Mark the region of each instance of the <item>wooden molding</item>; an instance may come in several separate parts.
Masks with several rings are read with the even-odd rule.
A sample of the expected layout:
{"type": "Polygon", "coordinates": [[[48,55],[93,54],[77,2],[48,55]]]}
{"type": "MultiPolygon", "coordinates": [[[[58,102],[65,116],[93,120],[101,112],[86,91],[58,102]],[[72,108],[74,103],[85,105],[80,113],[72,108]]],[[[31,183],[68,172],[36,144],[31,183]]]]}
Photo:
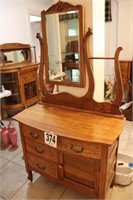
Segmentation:
{"type": "Polygon", "coordinates": [[[15,43],[3,43],[5,44],[0,44],[0,49],[3,53],[3,51],[6,52],[14,50],[21,50],[26,49],[30,49],[30,45],[29,44],[15,43]]]}
{"type": "Polygon", "coordinates": [[[67,9],[73,10],[72,9],[74,8],[75,10],[75,6],[67,2],[58,1],[58,2],[52,5],[46,12],[52,11],[50,12],[57,12],[55,11],[59,12],[62,12],[67,9]]]}

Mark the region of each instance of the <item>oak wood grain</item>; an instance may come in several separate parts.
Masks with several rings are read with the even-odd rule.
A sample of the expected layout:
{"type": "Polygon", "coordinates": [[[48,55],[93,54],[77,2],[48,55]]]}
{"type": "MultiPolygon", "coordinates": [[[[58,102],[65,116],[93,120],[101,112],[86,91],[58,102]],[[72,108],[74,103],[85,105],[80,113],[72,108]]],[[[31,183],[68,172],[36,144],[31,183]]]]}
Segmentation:
{"type": "Polygon", "coordinates": [[[89,142],[100,143],[108,145],[112,145],[113,143],[116,139],[121,133],[124,127],[124,120],[117,118],[102,116],[79,111],[74,111],[70,109],[65,108],[61,108],[45,105],[40,105],[38,104],[27,109],[13,117],[13,119],[15,119],[22,123],[42,131],[52,131],[57,135],[66,137],[67,135],[67,138],[81,140],[89,142]]]}

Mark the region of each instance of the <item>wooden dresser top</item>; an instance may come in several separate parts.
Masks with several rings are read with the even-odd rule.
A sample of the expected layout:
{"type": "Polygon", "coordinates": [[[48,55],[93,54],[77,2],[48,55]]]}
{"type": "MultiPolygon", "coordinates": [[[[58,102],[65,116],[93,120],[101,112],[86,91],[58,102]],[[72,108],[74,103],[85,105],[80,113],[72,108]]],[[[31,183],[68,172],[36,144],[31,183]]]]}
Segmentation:
{"type": "Polygon", "coordinates": [[[8,65],[4,65],[0,66],[0,70],[2,71],[7,70],[19,69],[27,67],[35,66],[35,67],[40,63],[32,62],[22,62],[18,63],[13,63],[8,65]]]}
{"type": "Polygon", "coordinates": [[[69,138],[74,139],[90,142],[100,143],[108,145],[111,145],[121,133],[124,127],[124,119],[114,118],[92,114],[86,112],[68,109],[67,108],[63,108],[55,107],[47,105],[40,105],[38,104],[36,105],[28,108],[13,117],[13,119],[14,119],[22,123],[42,131],[52,131],[57,135],[69,138]]]}

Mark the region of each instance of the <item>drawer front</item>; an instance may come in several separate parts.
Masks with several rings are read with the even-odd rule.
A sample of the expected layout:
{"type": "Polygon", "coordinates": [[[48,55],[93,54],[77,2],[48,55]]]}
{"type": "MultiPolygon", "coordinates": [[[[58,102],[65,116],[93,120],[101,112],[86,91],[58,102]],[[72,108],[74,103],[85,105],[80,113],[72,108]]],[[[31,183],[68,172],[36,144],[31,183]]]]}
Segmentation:
{"type": "Polygon", "coordinates": [[[23,135],[29,138],[42,144],[44,144],[44,135],[43,131],[38,130],[34,128],[24,125],[23,126],[23,135]]]}
{"type": "Polygon", "coordinates": [[[77,155],[77,154],[81,156],[88,157],[98,159],[102,158],[101,157],[101,145],[97,144],[94,144],[81,141],[74,140],[66,138],[61,138],[63,137],[59,138],[58,139],[58,149],[63,150],[61,151],[67,152],[72,154],[77,155]]]}
{"type": "Polygon", "coordinates": [[[44,144],[43,145],[35,141],[25,137],[25,142],[27,151],[36,155],[43,158],[46,158],[53,161],[57,162],[57,150],[54,148],[44,144]]]}
{"type": "Polygon", "coordinates": [[[57,165],[54,163],[44,159],[41,159],[37,157],[30,154],[27,154],[29,167],[31,167],[31,170],[46,174],[55,178],[59,178],[58,177],[57,165]]]}
{"type": "Polygon", "coordinates": [[[37,76],[37,72],[35,71],[31,71],[33,72],[26,73],[22,75],[22,79],[23,83],[26,83],[32,80],[35,80],[37,76]]]}

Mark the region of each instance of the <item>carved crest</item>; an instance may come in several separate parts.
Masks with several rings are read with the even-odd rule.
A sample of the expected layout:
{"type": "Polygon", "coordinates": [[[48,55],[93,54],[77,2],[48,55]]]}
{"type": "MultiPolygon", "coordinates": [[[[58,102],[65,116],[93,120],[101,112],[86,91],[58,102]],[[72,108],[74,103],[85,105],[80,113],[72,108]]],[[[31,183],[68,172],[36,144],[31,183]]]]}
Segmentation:
{"type": "Polygon", "coordinates": [[[58,2],[52,5],[46,12],[53,11],[51,12],[55,11],[54,12],[58,11],[56,12],[63,11],[65,8],[65,10],[68,9],[68,10],[74,8],[75,8],[75,6],[71,4],[66,2],[58,1],[58,2]]]}

